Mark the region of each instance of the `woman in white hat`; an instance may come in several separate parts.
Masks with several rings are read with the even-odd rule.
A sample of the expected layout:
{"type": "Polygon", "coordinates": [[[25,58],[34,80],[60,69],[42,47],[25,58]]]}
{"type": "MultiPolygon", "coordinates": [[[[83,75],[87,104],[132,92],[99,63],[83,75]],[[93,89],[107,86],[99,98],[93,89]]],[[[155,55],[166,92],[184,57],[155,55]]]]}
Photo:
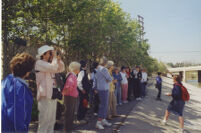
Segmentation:
{"type": "Polygon", "coordinates": [[[35,67],[36,73],[37,95],[38,104],[39,116],[39,122],[38,133],[53,133],[54,131],[54,126],[56,119],[56,107],[57,101],[54,99],[52,99],[53,89],[56,85],[55,78],[54,80],[55,73],[59,73],[63,71],[65,69],[63,61],[58,57],[56,57],[56,52],[53,47],[47,46],[49,45],[44,45],[38,49],[38,55],[36,56],[38,60],[37,59],[35,67]]]}

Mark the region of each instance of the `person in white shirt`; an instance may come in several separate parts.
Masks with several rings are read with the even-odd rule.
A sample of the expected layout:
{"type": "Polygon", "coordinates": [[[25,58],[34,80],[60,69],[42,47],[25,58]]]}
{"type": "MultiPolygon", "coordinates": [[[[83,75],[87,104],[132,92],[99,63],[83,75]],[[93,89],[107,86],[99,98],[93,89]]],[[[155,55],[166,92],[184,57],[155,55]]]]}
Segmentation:
{"type": "Polygon", "coordinates": [[[46,45],[42,46],[38,50],[37,60],[35,65],[36,75],[37,92],[37,96],[39,115],[39,120],[38,133],[53,133],[54,131],[54,127],[56,120],[56,113],[57,101],[53,96],[53,89],[55,86],[55,73],[59,73],[64,71],[65,67],[64,63],[59,56],[56,55],[56,52],[53,47],[46,45]]]}
{"type": "Polygon", "coordinates": [[[81,67],[80,71],[78,75],[77,82],[79,94],[79,105],[78,109],[77,118],[79,122],[80,123],[82,124],[87,122],[88,121],[84,120],[87,110],[88,104],[88,96],[90,88],[92,87],[89,80],[88,75],[86,71],[87,67],[87,63],[86,62],[82,60],[81,62],[80,60],[81,67]]]}
{"type": "Polygon", "coordinates": [[[146,86],[148,77],[145,69],[143,69],[142,72],[141,87],[141,96],[142,98],[145,97],[146,86]]]}
{"type": "Polygon", "coordinates": [[[122,89],[122,99],[123,103],[128,103],[127,99],[128,93],[127,95],[128,91],[128,82],[127,78],[126,69],[124,66],[121,68],[121,72],[120,72],[122,79],[121,83],[122,89]]]}

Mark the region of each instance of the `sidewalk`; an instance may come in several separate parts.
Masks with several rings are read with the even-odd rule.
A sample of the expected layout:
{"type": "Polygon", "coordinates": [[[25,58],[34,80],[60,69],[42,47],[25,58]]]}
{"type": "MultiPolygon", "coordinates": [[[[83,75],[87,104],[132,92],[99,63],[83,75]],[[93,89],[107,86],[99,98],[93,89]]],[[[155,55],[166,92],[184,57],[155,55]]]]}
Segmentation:
{"type": "MultiPolygon", "coordinates": [[[[134,100],[126,104],[120,105],[122,106],[117,106],[117,111],[118,115],[121,115],[121,117],[114,118],[111,120],[108,121],[112,123],[112,126],[110,127],[105,127],[105,129],[103,130],[99,130],[95,128],[96,123],[98,118],[93,115],[92,109],[88,110],[88,112],[86,116],[86,118],[88,122],[87,124],[79,125],[74,125],[75,127],[72,133],[105,133],[109,133],[118,132],[119,127],[120,127],[125,120],[126,118],[133,109],[138,103],[141,103],[138,101],[134,100]]],[[[37,129],[38,123],[32,123],[30,124],[29,133],[36,133],[37,131],[37,129]]],[[[61,133],[64,131],[62,130],[56,130],[55,133],[61,133]]],[[[148,84],[149,87],[152,84],[148,84]]]]}
{"type": "MultiPolygon", "coordinates": [[[[163,82],[162,95],[162,101],[156,101],[155,99],[157,94],[157,90],[153,85],[148,88],[148,94],[146,98],[142,101],[136,105],[136,106],[130,113],[127,118],[125,122],[125,126],[121,126],[120,129],[120,133],[177,133],[178,131],[179,124],[178,122],[178,118],[171,114],[168,121],[167,125],[163,126],[160,122],[164,115],[164,113],[168,105],[172,98],[164,95],[167,92],[171,92],[172,85],[170,84],[171,82],[167,79],[163,79],[164,83],[163,82]]],[[[201,89],[195,87],[196,88],[188,88],[188,89],[190,93],[191,99],[190,101],[186,103],[184,110],[184,124],[185,132],[188,133],[201,133],[201,98],[200,100],[201,93],[201,89]]]]}

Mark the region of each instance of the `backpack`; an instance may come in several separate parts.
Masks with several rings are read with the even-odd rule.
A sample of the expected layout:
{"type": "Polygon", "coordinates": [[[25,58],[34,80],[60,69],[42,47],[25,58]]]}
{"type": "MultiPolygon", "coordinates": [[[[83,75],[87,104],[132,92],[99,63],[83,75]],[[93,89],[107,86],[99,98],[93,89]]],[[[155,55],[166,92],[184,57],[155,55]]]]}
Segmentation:
{"type": "Polygon", "coordinates": [[[182,95],[182,100],[185,101],[189,101],[190,100],[190,96],[187,90],[187,88],[180,84],[176,84],[176,85],[181,87],[182,95]]]}

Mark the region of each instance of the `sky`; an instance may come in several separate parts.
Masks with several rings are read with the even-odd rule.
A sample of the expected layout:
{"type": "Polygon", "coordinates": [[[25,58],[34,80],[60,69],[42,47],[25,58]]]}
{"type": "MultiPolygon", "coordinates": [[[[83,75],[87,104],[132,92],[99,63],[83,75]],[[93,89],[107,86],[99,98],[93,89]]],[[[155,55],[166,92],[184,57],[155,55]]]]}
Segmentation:
{"type": "Polygon", "coordinates": [[[201,0],[112,0],[119,2],[121,7],[126,12],[130,14],[132,18],[136,19],[138,14],[144,18],[144,24],[146,35],[145,33],[145,38],[149,40],[150,48],[150,52],[149,50],[150,55],[159,60],[165,62],[170,62],[174,63],[178,62],[182,62],[201,63],[201,0]]]}

